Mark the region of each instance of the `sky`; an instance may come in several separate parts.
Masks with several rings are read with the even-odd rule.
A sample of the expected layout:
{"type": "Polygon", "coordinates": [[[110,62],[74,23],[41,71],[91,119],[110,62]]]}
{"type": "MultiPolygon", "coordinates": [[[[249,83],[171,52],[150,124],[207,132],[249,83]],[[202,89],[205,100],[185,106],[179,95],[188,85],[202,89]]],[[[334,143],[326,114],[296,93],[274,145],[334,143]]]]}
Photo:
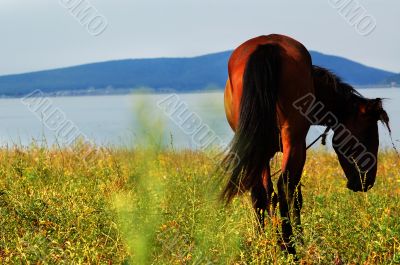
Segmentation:
{"type": "Polygon", "coordinates": [[[93,36],[71,13],[65,6],[70,2],[83,0],[0,0],[0,75],[20,73],[117,59],[167,57],[189,57],[233,49],[248,39],[256,36],[277,33],[291,36],[303,43],[308,49],[348,58],[367,65],[395,72],[400,72],[400,35],[398,29],[400,25],[400,0],[310,0],[304,1],[282,0],[152,0],[90,0],[90,5],[96,8],[99,16],[107,21],[107,27],[99,36],[93,36]],[[376,28],[368,35],[361,35],[356,26],[352,26],[333,4],[339,5],[341,1],[350,1],[361,6],[365,11],[366,21],[376,21],[376,28]]]}

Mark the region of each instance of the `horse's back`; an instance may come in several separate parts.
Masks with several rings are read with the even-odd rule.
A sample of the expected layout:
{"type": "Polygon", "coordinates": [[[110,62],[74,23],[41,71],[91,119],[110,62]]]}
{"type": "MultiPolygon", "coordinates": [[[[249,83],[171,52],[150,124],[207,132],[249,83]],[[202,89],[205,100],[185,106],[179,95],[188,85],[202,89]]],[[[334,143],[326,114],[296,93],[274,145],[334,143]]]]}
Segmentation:
{"type": "Polygon", "coordinates": [[[273,35],[262,36],[251,39],[247,41],[234,50],[230,58],[228,66],[229,78],[225,90],[225,108],[228,121],[234,131],[237,127],[239,119],[240,107],[243,85],[243,77],[248,60],[252,53],[256,50],[259,45],[272,44],[279,46],[280,50],[281,64],[281,76],[277,77],[279,80],[278,104],[282,109],[277,111],[280,117],[281,127],[287,126],[289,120],[298,118],[296,113],[293,110],[292,103],[304,95],[313,91],[311,68],[312,63],[310,54],[302,44],[292,38],[283,35],[271,34],[273,35]]]}

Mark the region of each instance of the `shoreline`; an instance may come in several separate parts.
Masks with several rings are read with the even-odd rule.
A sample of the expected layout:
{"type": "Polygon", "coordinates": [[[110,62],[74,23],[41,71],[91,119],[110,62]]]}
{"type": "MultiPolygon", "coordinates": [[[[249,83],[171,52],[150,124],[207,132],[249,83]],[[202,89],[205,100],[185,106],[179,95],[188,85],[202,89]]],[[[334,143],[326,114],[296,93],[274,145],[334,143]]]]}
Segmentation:
{"type": "MultiPolygon", "coordinates": [[[[56,98],[63,97],[74,97],[97,96],[107,96],[130,95],[154,95],[177,94],[198,94],[215,93],[219,93],[224,92],[224,88],[207,89],[203,89],[186,91],[180,91],[173,89],[165,89],[157,90],[144,88],[146,89],[124,89],[102,90],[89,90],[67,91],[63,91],[48,93],[42,92],[42,95],[46,97],[56,98]]],[[[400,87],[386,86],[379,86],[381,87],[373,86],[354,86],[354,88],[358,90],[381,89],[400,89],[400,87]]],[[[25,95],[0,95],[0,99],[18,99],[23,98],[37,90],[35,90],[25,95]]]]}

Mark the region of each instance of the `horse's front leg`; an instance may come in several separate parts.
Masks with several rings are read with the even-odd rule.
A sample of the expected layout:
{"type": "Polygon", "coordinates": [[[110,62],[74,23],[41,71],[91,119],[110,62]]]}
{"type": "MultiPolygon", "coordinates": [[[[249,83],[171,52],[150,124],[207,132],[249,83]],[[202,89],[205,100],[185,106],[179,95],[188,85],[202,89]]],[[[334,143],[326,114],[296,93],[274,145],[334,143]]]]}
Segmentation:
{"type": "Polygon", "coordinates": [[[305,161],[306,153],[306,149],[304,139],[296,144],[284,143],[284,152],[282,164],[282,173],[278,181],[278,194],[281,217],[282,217],[282,234],[284,246],[290,254],[296,254],[295,249],[291,239],[293,232],[291,221],[297,226],[300,226],[300,213],[302,201],[300,185],[300,180],[305,161]],[[290,218],[292,214],[293,218],[290,218]]]}

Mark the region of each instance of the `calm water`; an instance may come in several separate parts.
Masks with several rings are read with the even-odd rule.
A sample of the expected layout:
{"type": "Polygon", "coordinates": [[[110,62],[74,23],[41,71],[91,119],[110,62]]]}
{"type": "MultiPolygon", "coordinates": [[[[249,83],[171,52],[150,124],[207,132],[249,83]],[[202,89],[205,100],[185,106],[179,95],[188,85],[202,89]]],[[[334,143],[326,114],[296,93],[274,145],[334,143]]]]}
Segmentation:
{"type": "MultiPolygon", "coordinates": [[[[162,130],[164,134],[163,138],[155,136],[154,141],[159,141],[168,144],[172,141],[175,147],[200,148],[204,143],[199,142],[195,136],[182,130],[179,122],[184,116],[198,114],[197,124],[209,128],[212,133],[208,139],[214,139],[218,136],[225,144],[231,139],[232,133],[226,121],[223,106],[223,93],[215,93],[193,94],[185,94],[179,95],[179,100],[184,104],[182,116],[169,116],[157,106],[157,102],[166,98],[171,95],[129,95],[107,96],[63,97],[50,98],[47,115],[56,109],[61,111],[65,116],[62,120],[69,121],[73,124],[75,129],[82,133],[89,139],[101,145],[135,145],[143,143],[144,136],[151,136],[162,130]]],[[[52,129],[47,126],[46,117],[39,115],[40,111],[33,112],[19,99],[0,99],[0,119],[2,123],[0,130],[0,141],[2,146],[17,144],[27,145],[33,141],[41,143],[45,139],[48,144],[68,142],[70,138],[63,136],[61,129],[52,129]]],[[[400,144],[400,89],[361,89],[360,92],[367,97],[378,97],[389,98],[385,102],[385,107],[390,116],[394,142],[400,144]]],[[[381,147],[386,147],[391,145],[387,131],[380,126],[381,147]]],[[[315,126],[309,133],[308,143],[318,135],[322,129],[315,126]]],[[[178,98],[170,98],[170,103],[178,98]]],[[[166,107],[165,102],[161,106],[166,107]]]]}

